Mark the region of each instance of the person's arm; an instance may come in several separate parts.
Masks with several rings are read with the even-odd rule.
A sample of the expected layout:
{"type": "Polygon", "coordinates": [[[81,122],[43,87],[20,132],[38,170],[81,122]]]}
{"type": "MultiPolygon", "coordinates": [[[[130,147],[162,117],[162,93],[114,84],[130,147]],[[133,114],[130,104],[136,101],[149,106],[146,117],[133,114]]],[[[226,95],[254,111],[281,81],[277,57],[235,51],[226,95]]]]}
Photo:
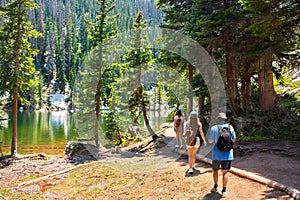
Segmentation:
{"type": "Polygon", "coordinates": [[[207,143],[206,142],[206,141],[203,130],[202,129],[202,125],[200,122],[198,128],[200,130],[198,130],[200,134],[200,135],[203,140],[203,143],[205,147],[207,143]]]}
{"type": "Polygon", "coordinates": [[[215,140],[213,136],[214,136],[214,133],[213,126],[210,131],[210,135],[208,139],[208,143],[213,144],[211,143],[215,143],[215,140]]]}
{"type": "Polygon", "coordinates": [[[230,125],[230,130],[233,136],[232,141],[235,142],[236,142],[236,135],[234,130],[232,126],[230,124],[229,127],[230,125]]]}
{"type": "Polygon", "coordinates": [[[214,140],[210,139],[208,139],[208,141],[210,144],[214,143],[214,140]]]}

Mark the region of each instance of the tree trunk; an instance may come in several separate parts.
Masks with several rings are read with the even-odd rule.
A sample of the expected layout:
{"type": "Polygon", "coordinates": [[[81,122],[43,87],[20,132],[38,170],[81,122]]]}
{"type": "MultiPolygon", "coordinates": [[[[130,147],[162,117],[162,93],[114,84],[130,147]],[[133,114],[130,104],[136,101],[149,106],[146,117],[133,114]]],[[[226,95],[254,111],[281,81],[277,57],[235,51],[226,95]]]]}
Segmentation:
{"type": "MultiPolygon", "coordinates": [[[[101,98],[101,76],[99,76],[99,79],[97,85],[95,97],[95,116],[96,114],[95,130],[94,134],[95,142],[96,146],[98,147],[100,146],[99,141],[99,120],[100,116],[101,98]]],[[[101,74],[103,66],[103,48],[102,39],[101,42],[99,45],[98,57],[99,59],[99,74],[101,74]]]]}
{"type": "Polygon", "coordinates": [[[250,67],[251,69],[251,64],[249,60],[247,59],[246,58],[245,63],[242,69],[241,86],[241,105],[242,109],[245,114],[249,114],[250,112],[250,102],[251,104],[249,97],[251,97],[251,77],[252,73],[250,67]]]}
{"type": "Polygon", "coordinates": [[[157,134],[155,133],[150,125],[147,115],[147,111],[145,106],[143,102],[142,107],[142,111],[145,124],[148,131],[152,137],[153,140],[157,139],[158,138],[159,138],[157,134]]]}
{"type": "MultiPolygon", "coordinates": [[[[17,78],[15,84],[14,82],[13,93],[13,114],[12,112],[13,118],[12,137],[11,152],[11,156],[15,156],[17,153],[17,125],[18,107],[18,83],[17,78]]],[[[19,50],[16,50],[16,60],[15,73],[15,77],[18,77],[19,67],[19,50]]],[[[18,40],[17,41],[18,43],[18,40]]]]}
{"type": "Polygon", "coordinates": [[[136,55],[137,57],[137,59],[135,67],[137,67],[137,73],[138,89],[139,95],[141,98],[141,107],[144,120],[146,127],[148,131],[152,137],[153,141],[154,140],[160,137],[155,133],[151,127],[148,119],[146,105],[145,98],[143,93],[144,89],[142,83],[142,68],[141,70],[142,62],[142,57],[141,46],[142,42],[141,31],[141,24],[140,18],[141,20],[142,15],[138,15],[135,24],[137,28],[136,34],[135,37],[135,47],[137,51],[136,55]]]}
{"type": "Polygon", "coordinates": [[[236,85],[236,76],[234,68],[232,64],[231,53],[231,49],[230,44],[226,44],[226,66],[227,85],[227,92],[229,103],[230,108],[233,115],[238,115],[240,112],[239,106],[236,99],[237,94],[236,85]]]}
{"type": "MultiPolygon", "coordinates": [[[[141,67],[139,64],[138,69],[137,76],[139,87],[138,85],[139,89],[139,93],[141,97],[142,98],[141,103],[142,112],[145,124],[148,131],[152,137],[153,140],[157,139],[158,138],[159,138],[157,134],[155,133],[150,125],[147,114],[146,104],[144,99],[143,92],[143,86],[141,82],[141,67]]],[[[140,55],[140,54],[141,53],[137,54],[140,55]]]]}
{"type": "Polygon", "coordinates": [[[262,112],[270,112],[274,106],[275,102],[275,94],[273,80],[272,59],[272,52],[270,49],[265,52],[265,54],[259,59],[258,64],[258,75],[259,93],[260,107],[262,112]]]}
{"type": "Polygon", "coordinates": [[[56,80],[57,75],[57,71],[55,57],[55,39],[54,26],[51,22],[50,24],[49,36],[49,42],[50,54],[48,60],[48,64],[49,62],[50,67],[49,69],[51,70],[49,74],[49,78],[48,83],[49,85],[51,80],[56,80]]]}
{"type": "Polygon", "coordinates": [[[204,99],[200,94],[198,97],[198,107],[200,116],[204,116],[204,110],[202,109],[204,105],[205,101],[204,103],[204,99]]]}
{"type": "Polygon", "coordinates": [[[204,103],[205,103],[204,99],[205,100],[203,96],[202,98],[201,94],[198,98],[198,104],[200,119],[201,122],[203,127],[203,130],[207,130],[209,126],[209,125],[204,117],[205,113],[203,109],[204,103]]]}
{"type": "Polygon", "coordinates": [[[100,111],[101,101],[100,94],[101,86],[100,79],[97,85],[97,89],[95,97],[95,112],[96,118],[95,125],[94,129],[95,127],[94,133],[95,143],[98,148],[100,146],[99,141],[99,125],[100,111]]]}
{"type": "MultiPolygon", "coordinates": [[[[193,76],[193,66],[190,64],[188,64],[188,78],[190,85],[192,84],[193,76]]],[[[191,94],[188,98],[188,116],[193,110],[193,97],[191,94]]]]}

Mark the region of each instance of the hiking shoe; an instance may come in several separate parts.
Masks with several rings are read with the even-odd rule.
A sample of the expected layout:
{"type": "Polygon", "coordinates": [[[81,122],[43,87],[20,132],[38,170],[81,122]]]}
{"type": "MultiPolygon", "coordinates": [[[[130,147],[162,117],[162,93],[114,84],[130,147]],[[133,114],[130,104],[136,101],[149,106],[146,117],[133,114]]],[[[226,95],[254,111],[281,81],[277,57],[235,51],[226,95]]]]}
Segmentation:
{"type": "Polygon", "coordinates": [[[217,192],[217,188],[213,187],[211,190],[212,194],[213,193],[217,192]]]}
{"type": "Polygon", "coordinates": [[[227,192],[225,191],[226,192],[222,192],[222,198],[228,197],[227,196],[227,192]]]}
{"type": "Polygon", "coordinates": [[[193,173],[193,168],[189,168],[188,173],[191,174],[193,173]]]}
{"type": "Polygon", "coordinates": [[[179,148],[179,145],[175,145],[175,148],[179,148]]]}

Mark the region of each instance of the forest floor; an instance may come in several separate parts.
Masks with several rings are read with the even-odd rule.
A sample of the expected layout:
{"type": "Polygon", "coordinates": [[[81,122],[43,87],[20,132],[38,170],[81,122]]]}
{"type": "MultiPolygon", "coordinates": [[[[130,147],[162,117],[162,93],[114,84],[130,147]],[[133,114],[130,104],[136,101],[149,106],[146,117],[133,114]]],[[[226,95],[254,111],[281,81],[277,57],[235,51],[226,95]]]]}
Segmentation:
{"type": "MultiPolygon", "coordinates": [[[[8,159],[1,161],[0,170],[0,198],[7,199],[152,199],[209,199],[214,200],[222,198],[219,193],[209,193],[213,183],[211,165],[197,160],[196,171],[191,175],[187,174],[188,164],[186,155],[178,154],[174,148],[175,142],[172,127],[168,126],[164,131],[162,138],[158,142],[147,145],[141,143],[133,148],[117,149],[113,152],[103,151],[101,159],[76,165],[62,156],[38,156],[19,159],[8,159]]],[[[295,188],[300,190],[300,147],[296,141],[261,141],[259,142],[239,142],[235,148],[235,158],[233,166],[295,188]]],[[[228,199],[239,200],[274,199],[294,199],[284,191],[281,191],[257,182],[230,173],[228,185],[228,199]]],[[[205,152],[209,147],[199,151],[205,152]]],[[[218,185],[222,185],[220,179],[218,185]]],[[[208,152],[207,157],[211,157],[208,152]]]]}

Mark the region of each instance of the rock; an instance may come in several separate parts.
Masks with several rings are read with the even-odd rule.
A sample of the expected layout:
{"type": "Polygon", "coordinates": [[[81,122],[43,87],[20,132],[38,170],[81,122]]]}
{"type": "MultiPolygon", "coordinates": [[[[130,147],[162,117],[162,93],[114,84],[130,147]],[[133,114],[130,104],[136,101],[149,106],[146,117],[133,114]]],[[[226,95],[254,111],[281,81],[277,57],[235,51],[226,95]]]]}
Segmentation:
{"type": "Polygon", "coordinates": [[[95,145],[83,143],[82,142],[70,141],[69,141],[65,149],[65,157],[70,160],[71,160],[76,163],[80,163],[88,161],[97,160],[98,157],[99,159],[99,150],[95,145]]]}
{"type": "Polygon", "coordinates": [[[126,132],[132,136],[136,136],[140,134],[141,134],[141,130],[140,127],[136,126],[132,126],[128,127],[126,132]]]}

